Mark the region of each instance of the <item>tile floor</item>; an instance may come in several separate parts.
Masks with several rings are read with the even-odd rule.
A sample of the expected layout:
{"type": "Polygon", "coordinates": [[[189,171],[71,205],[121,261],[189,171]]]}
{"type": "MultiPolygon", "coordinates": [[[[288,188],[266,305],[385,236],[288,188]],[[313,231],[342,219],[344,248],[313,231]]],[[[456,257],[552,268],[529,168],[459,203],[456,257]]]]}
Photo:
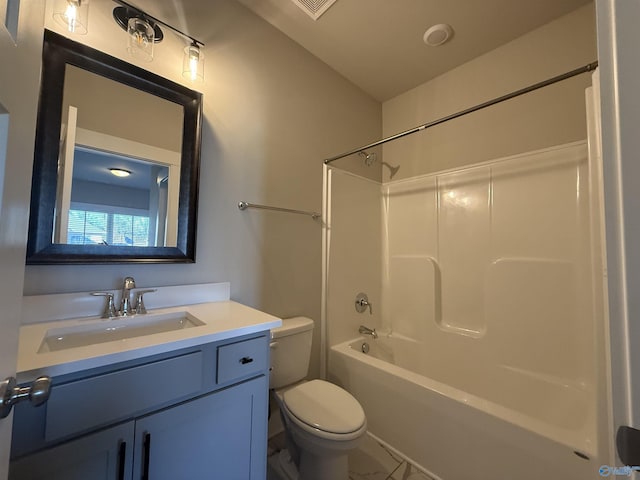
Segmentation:
{"type": "MultiPolygon", "coordinates": [[[[405,461],[387,450],[371,437],[366,435],[361,445],[349,455],[349,480],[432,480],[428,476],[420,472],[405,461]]],[[[280,433],[269,440],[269,455],[278,455],[279,450],[284,447],[284,433],[280,433]]],[[[267,480],[284,480],[274,469],[269,466],[267,480]]],[[[272,461],[277,457],[272,457],[272,461]]]]}

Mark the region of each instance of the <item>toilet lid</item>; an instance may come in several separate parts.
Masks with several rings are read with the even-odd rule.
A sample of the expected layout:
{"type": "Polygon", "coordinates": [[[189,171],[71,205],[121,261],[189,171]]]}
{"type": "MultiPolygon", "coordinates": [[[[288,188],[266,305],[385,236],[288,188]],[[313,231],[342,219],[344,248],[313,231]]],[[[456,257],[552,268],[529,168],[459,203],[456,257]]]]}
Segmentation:
{"type": "Polygon", "coordinates": [[[337,433],[350,433],[362,428],[365,421],[365,414],[360,404],[353,396],[343,389],[331,383],[321,380],[312,380],[286,391],[283,396],[283,400],[288,410],[297,418],[306,424],[326,432],[337,433]]]}

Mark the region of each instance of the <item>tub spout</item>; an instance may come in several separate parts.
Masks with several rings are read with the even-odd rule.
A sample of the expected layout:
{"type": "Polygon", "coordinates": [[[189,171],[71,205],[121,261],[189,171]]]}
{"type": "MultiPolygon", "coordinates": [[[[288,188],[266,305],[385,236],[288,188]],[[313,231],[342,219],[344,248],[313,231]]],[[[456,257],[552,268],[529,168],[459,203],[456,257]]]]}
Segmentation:
{"type": "Polygon", "coordinates": [[[371,329],[363,325],[362,324],[359,328],[359,333],[365,335],[369,335],[374,339],[378,338],[378,335],[375,328],[371,329]]]}

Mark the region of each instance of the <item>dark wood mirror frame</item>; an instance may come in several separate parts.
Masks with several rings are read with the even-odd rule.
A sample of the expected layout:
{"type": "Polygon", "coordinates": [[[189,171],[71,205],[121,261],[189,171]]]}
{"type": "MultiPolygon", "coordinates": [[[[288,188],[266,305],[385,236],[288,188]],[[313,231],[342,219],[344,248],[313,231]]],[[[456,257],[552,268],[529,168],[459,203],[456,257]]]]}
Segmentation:
{"type": "Polygon", "coordinates": [[[198,180],[199,176],[202,115],[202,95],[181,85],[45,29],[44,39],[41,82],[36,135],[26,264],[150,263],[195,263],[198,180]],[[180,176],[177,237],[177,247],[149,247],[57,244],[52,242],[56,199],[57,174],[65,68],[67,63],[184,106],[184,116],[180,176]]]}

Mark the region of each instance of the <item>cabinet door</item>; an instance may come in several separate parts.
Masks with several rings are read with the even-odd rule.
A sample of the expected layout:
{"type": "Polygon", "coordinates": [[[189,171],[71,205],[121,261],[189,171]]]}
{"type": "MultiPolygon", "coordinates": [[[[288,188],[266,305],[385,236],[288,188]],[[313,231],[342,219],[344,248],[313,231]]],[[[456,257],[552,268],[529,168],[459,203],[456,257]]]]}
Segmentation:
{"type": "Polygon", "coordinates": [[[252,380],[199,398],[140,419],[136,423],[135,432],[137,449],[141,451],[141,455],[135,454],[134,477],[149,480],[169,480],[184,479],[263,480],[266,476],[266,423],[268,387],[266,377],[262,376],[252,380]]]}
{"type": "Polygon", "coordinates": [[[9,480],[122,480],[131,478],[133,454],[134,422],[129,422],[93,434],[87,435],[52,448],[20,458],[11,462],[9,470],[9,480]]]}

